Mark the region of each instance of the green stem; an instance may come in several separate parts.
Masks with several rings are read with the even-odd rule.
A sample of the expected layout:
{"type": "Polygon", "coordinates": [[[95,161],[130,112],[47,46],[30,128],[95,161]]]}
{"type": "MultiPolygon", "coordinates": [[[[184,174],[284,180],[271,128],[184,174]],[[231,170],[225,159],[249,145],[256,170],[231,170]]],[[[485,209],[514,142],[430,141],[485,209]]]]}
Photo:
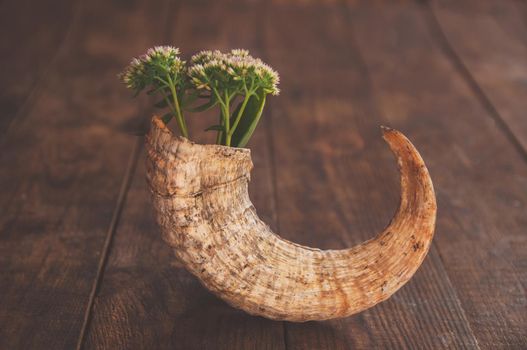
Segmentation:
{"type": "Polygon", "coordinates": [[[242,104],[230,131],[230,136],[232,137],[240,121],[247,104],[252,94],[253,93],[250,94],[246,92],[246,94],[242,103],[242,104]]]}
{"type": "Polygon", "coordinates": [[[212,90],[216,97],[222,107],[226,106],[225,105],[224,101],[223,100],[219,94],[219,93],[215,87],[212,87],[212,90]]]}
{"type": "MultiPolygon", "coordinates": [[[[224,126],[225,125],[224,121],[225,119],[224,112],[225,104],[216,88],[213,85],[212,90],[212,91],[216,97],[221,106],[220,119],[220,125],[224,126]]],[[[216,141],[217,144],[221,144],[221,141],[223,137],[223,131],[219,130],[217,134],[216,141]]]]}
{"type": "Polygon", "coordinates": [[[162,94],[162,95],[169,108],[174,115],[176,115],[176,112],[174,107],[167,96],[163,93],[162,94]]]}
{"type": "Polygon", "coordinates": [[[169,82],[164,80],[164,79],[161,78],[157,76],[153,77],[165,85],[167,85],[168,87],[169,83],[169,82]]]}
{"type": "Polygon", "coordinates": [[[169,83],[169,87],[171,91],[176,112],[176,118],[180,129],[183,136],[187,138],[188,138],[188,133],[186,123],[182,115],[176,91],[175,86],[169,74],[167,74],[168,81],[169,83]]]}
{"type": "MultiPolygon", "coordinates": [[[[218,131],[217,133],[216,140],[216,144],[221,144],[222,137],[223,135],[222,131],[218,131]]],[[[220,125],[224,126],[223,125],[223,110],[220,114],[219,121],[220,125]]]]}
{"type": "Polygon", "coordinates": [[[225,144],[226,146],[230,146],[231,142],[231,139],[232,135],[230,131],[230,98],[227,93],[227,90],[225,93],[225,98],[226,100],[224,106],[224,113],[225,131],[226,135],[225,144]]]}

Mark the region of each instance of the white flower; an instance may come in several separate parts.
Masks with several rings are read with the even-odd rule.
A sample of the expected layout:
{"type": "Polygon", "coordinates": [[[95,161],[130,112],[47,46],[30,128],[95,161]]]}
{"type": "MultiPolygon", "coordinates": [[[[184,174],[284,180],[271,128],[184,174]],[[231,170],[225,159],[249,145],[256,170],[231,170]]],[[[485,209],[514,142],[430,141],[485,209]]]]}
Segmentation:
{"type": "Polygon", "coordinates": [[[185,78],[184,73],[185,62],[179,58],[179,49],[171,46],[157,46],[148,50],[145,54],[133,59],[120,76],[122,80],[128,88],[139,91],[149,85],[159,87],[160,79],[171,79],[175,85],[181,85],[185,78]]]}
{"type": "Polygon", "coordinates": [[[211,89],[211,84],[222,89],[226,89],[230,92],[243,94],[252,89],[262,88],[267,93],[278,94],[279,90],[277,86],[279,83],[279,78],[277,72],[257,58],[250,56],[249,51],[242,49],[234,49],[227,53],[222,53],[219,51],[202,51],[192,57],[191,62],[192,65],[188,71],[192,82],[197,89],[211,89]]]}
{"type": "Polygon", "coordinates": [[[148,50],[145,56],[145,61],[150,60],[161,57],[166,58],[176,58],[180,53],[179,49],[171,46],[155,46],[155,47],[148,49],[148,50]]]}
{"type": "Polygon", "coordinates": [[[249,51],[245,49],[235,49],[231,50],[231,55],[234,56],[244,57],[249,56],[249,51]]]}

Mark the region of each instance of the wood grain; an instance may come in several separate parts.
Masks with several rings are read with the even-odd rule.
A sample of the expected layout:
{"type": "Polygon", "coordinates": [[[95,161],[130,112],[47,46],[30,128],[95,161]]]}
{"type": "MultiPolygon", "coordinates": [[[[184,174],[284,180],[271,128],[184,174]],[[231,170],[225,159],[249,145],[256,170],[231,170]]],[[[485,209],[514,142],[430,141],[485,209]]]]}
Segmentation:
{"type": "Polygon", "coordinates": [[[85,3],[72,29],[71,38],[49,69],[38,95],[27,110],[9,128],[0,157],[0,185],[2,189],[0,204],[3,210],[0,220],[0,298],[0,349],[72,349],[77,342],[104,242],[115,207],[118,194],[134,140],[121,131],[124,122],[139,111],[138,105],[125,105],[128,98],[115,79],[117,73],[130,57],[145,49],[156,37],[156,29],[146,26],[160,16],[163,10],[146,2],[131,4],[104,1],[85,3]]]}
{"type": "MultiPolygon", "coordinates": [[[[212,295],[191,275],[178,264],[171,249],[162,241],[160,232],[154,220],[153,211],[145,179],[144,159],[142,154],[115,238],[100,291],[96,300],[85,348],[106,349],[155,348],[180,349],[284,349],[283,323],[250,316],[232,308],[212,295]]],[[[260,5],[256,3],[251,5],[229,2],[206,2],[184,1],[171,10],[170,17],[178,24],[171,30],[169,42],[178,47],[187,55],[205,48],[224,49],[239,47],[254,48],[253,52],[258,56],[259,33],[252,24],[259,21],[257,16],[260,5]],[[201,20],[199,25],[194,22],[198,15],[201,20]],[[240,26],[247,29],[240,32],[240,26]]],[[[273,210],[268,150],[264,147],[254,147],[253,152],[255,180],[251,182],[250,190],[259,213],[272,224],[273,210]]],[[[191,136],[201,142],[211,142],[214,135],[204,135],[203,130],[217,115],[193,116],[189,118],[191,136]]],[[[265,145],[265,128],[261,126],[253,137],[252,144],[265,145]]],[[[149,119],[150,115],[144,115],[145,120],[149,119]]]]}
{"type": "Polygon", "coordinates": [[[379,110],[393,126],[407,132],[412,140],[420,147],[433,177],[439,205],[437,230],[435,240],[439,254],[480,347],[485,348],[522,348],[527,342],[527,323],[525,281],[526,250],[518,251],[514,246],[525,246],[525,204],[527,200],[527,165],[511,141],[496,124],[463,76],[459,72],[429,25],[426,8],[416,5],[407,7],[385,6],[373,9],[358,9],[352,19],[355,36],[370,75],[379,110]],[[381,28],[390,28],[389,35],[381,28]]]}
{"type": "MultiPolygon", "coordinates": [[[[527,242],[525,234],[527,195],[525,84],[527,5],[518,1],[433,1],[430,6],[413,1],[387,2],[288,0],[259,1],[157,0],[68,2],[57,0],[40,4],[26,0],[0,1],[0,84],[0,186],[0,349],[72,349],[85,328],[84,348],[271,349],[469,348],[498,349],[524,349],[527,344],[527,242]],[[282,96],[270,99],[263,120],[250,144],[255,164],[250,191],[260,216],[287,239],[322,248],[343,248],[361,242],[386,225],[398,203],[398,176],[391,154],[381,140],[379,123],[403,130],[422,153],[433,178],[440,207],[434,247],[416,276],[388,301],[358,316],[331,322],[286,323],[251,317],[220,302],[177,264],[154,223],[144,177],[143,154],[138,161],[127,196],[126,167],[135,162],[134,146],[143,141],[129,134],[143,133],[151,112],[147,99],[132,100],[114,76],[129,60],[151,46],[166,43],[181,47],[187,55],[199,49],[247,47],[282,73],[282,96]],[[90,309],[90,294],[96,297],[90,309]]],[[[213,139],[200,131],[218,115],[191,117],[191,132],[200,143],[213,139]]]]}
{"type": "Polygon", "coordinates": [[[496,119],[497,124],[505,130],[511,140],[516,143],[520,153],[527,159],[527,118],[525,112],[527,108],[527,42],[527,21],[524,16],[520,3],[506,2],[468,2],[463,4],[447,1],[434,1],[429,8],[436,20],[437,30],[442,32],[445,38],[446,44],[452,52],[453,60],[458,60],[459,70],[465,70],[465,74],[489,111],[490,115],[496,119]]]}
{"type": "MultiPolygon", "coordinates": [[[[273,105],[272,119],[276,153],[279,232],[287,238],[307,245],[328,248],[345,248],[372,237],[375,232],[385,226],[396,208],[399,189],[398,178],[393,159],[380,137],[379,124],[387,122],[376,108],[374,91],[360,55],[355,47],[350,29],[352,21],[346,14],[347,8],[340,6],[302,5],[272,6],[266,14],[266,51],[282,78],[282,94],[273,105]]],[[[287,348],[306,349],[316,343],[318,348],[406,348],[417,347],[438,348],[454,342],[460,347],[475,347],[475,341],[436,250],[432,249],[428,258],[409,284],[384,303],[357,316],[340,321],[308,324],[287,324],[287,348]]]]}
{"type": "MultiPolygon", "coordinates": [[[[435,17],[435,21],[431,21],[443,35],[452,60],[456,62],[458,69],[465,72],[466,78],[499,128],[501,128],[525,160],[527,160],[527,86],[527,29],[526,4],[518,2],[489,2],[477,3],[467,2],[462,6],[458,3],[439,1],[428,7],[428,12],[435,17]]],[[[514,251],[514,256],[525,257],[527,249],[527,238],[511,242],[510,249],[514,251]]],[[[523,286],[527,280],[527,259],[519,260],[518,270],[523,286]]],[[[514,206],[523,205],[515,200],[514,206]]]]}

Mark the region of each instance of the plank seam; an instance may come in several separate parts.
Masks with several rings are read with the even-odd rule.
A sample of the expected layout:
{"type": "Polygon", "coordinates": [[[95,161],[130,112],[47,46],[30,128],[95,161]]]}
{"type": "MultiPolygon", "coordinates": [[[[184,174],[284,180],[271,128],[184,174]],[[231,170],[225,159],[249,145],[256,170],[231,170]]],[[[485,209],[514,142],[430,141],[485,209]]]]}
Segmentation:
{"type": "MultiPolygon", "coordinates": [[[[127,195],[133,178],[141,150],[144,143],[144,135],[135,140],[125,172],[123,180],[110,224],[102,250],[102,254],[99,263],[95,279],[92,286],[89,297],[88,304],[85,311],[83,322],[77,345],[75,350],[81,350],[85,342],[86,336],[92,317],[94,304],[103,281],[104,274],[110,254],[113,241],[126,200],[127,195]]],[[[170,37],[169,15],[172,2],[169,0],[164,1],[166,10],[163,15],[165,15],[162,35],[163,41],[167,41],[170,37]]],[[[148,108],[142,108],[143,111],[151,110],[148,108]]]]}
{"type": "Polygon", "coordinates": [[[527,149],[524,148],[521,142],[513,131],[494,106],[489,98],[485,93],[469,70],[448,40],[435,13],[429,1],[420,2],[424,16],[428,18],[428,27],[431,33],[431,37],[435,39],[438,45],[459,75],[467,84],[479,102],[506,137],[526,163],[527,161],[527,149]]]}
{"type": "MultiPolygon", "coordinates": [[[[434,240],[429,250],[435,250],[438,254],[441,263],[441,267],[445,273],[446,281],[448,284],[448,289],[453,295],[455,304],[459,307],[460,314],[468,330],[471,337],[476,345],[476,349],[480,349],[478,341],[472,328],[457,292],[452,283],[439,249],[436,242],[434,240]]],[[[353,28],[350,28],[350,34],[351,40],[358,57],[360,68],[364,77],[368,84],[369,89],[372,90],[372,85],[370,73],[364,59],[359,46],[354,38],[353,28]]],[[[344,0],[341,4],[345,9],[342,10],[346,15],[348,20],[352,22],[352,16],[350,8],[344,0]]]]}
{"type": "MultiPolygon", "coordinates": [[[[429,0],[425,0],[424,5],[428,8],[424,10],[426,16],[430,17],[430,23],[429,27],[432,38],[436,34],[436,39],[450,61],[461,76],[473,90],[474,94],[493,119],[497,126],[505,135],[508,140],[518,152],[522,159],[527,163],[527,150],[522,143],[509,126],[505,119],[503,119],[498,111],[494,106],[491,101],[485,93],[469,70],[448,40],[445,34],[429,0]]],[[[515,273],[518,274],[517,269],[513,266],[515,273]]]]}
{"type": "MultiPolygon", "coordinates": [[[[429,1],[422,1],[420,5],[425,18],[429,18],[427,22],[431,37],[435,39],[440,48],[451,63],[456,71],[467,84],[480,103],[513,145],[523,159],[527,161],[527,152],[503,119],[490,100],[483,91],[461,59],[457,54],[446,37],[429,1]]],[[[473,331],[471,323],[468,318],[460,300],[448,274],[448,270],[444,269],[447,276],[447,282],[450,284],[455,295],[455,302],[459,306],[463,316],[467,321],[467,325],[475,341],[477,348],[480,349],[478,340],[473,331]]],[[[443,266],[445,266],[444,258],[439,247],[434,241],[434,245],[443,266]]]]}
{"type": "Polygon", "coordinates": [[[103,278],[109,255],[110,250],[121,215],[129,188],[133,177],[143,142],[143,137],[138,137],[135,141],[125,172],[113,214],[106,236],[98,266],[96,276],[91,289],[88,301],[88,304],[85,311],[81,330],[76,348],[78,350],[82,349],[87,329],[90,322],[95,299],[103,278]]]}

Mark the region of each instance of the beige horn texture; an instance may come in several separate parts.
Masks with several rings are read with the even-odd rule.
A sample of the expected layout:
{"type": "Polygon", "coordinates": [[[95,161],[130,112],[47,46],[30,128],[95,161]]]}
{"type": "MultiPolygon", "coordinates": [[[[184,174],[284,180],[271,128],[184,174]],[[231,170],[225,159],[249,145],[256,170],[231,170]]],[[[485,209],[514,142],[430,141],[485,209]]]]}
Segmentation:
{"type": "Polygon", "coordinates": [[[160,118],[154,117],[147,139],[147,174],[157,218],[165,240],[173,248],[178,259],[211,291],[231,305],[252,314],[279,320],[299,321],[320,320],[344,317],[360,312],[388,298],[411,278],[427,255],[433,236],[436,214],[436,202],[432,183],[422,158],[407,138],[397,131],[383,127],[383,136],[397,159],[401,178],[401,199],[399,208],[389,225],[374,238],[352,248],[339,250],[323,250],[307,247],[287,241],[274,233],[257,215],[248,195],[248,184],[252,167],[250,150],[216,145],[200,145],[173,135],[160,118]]]}

